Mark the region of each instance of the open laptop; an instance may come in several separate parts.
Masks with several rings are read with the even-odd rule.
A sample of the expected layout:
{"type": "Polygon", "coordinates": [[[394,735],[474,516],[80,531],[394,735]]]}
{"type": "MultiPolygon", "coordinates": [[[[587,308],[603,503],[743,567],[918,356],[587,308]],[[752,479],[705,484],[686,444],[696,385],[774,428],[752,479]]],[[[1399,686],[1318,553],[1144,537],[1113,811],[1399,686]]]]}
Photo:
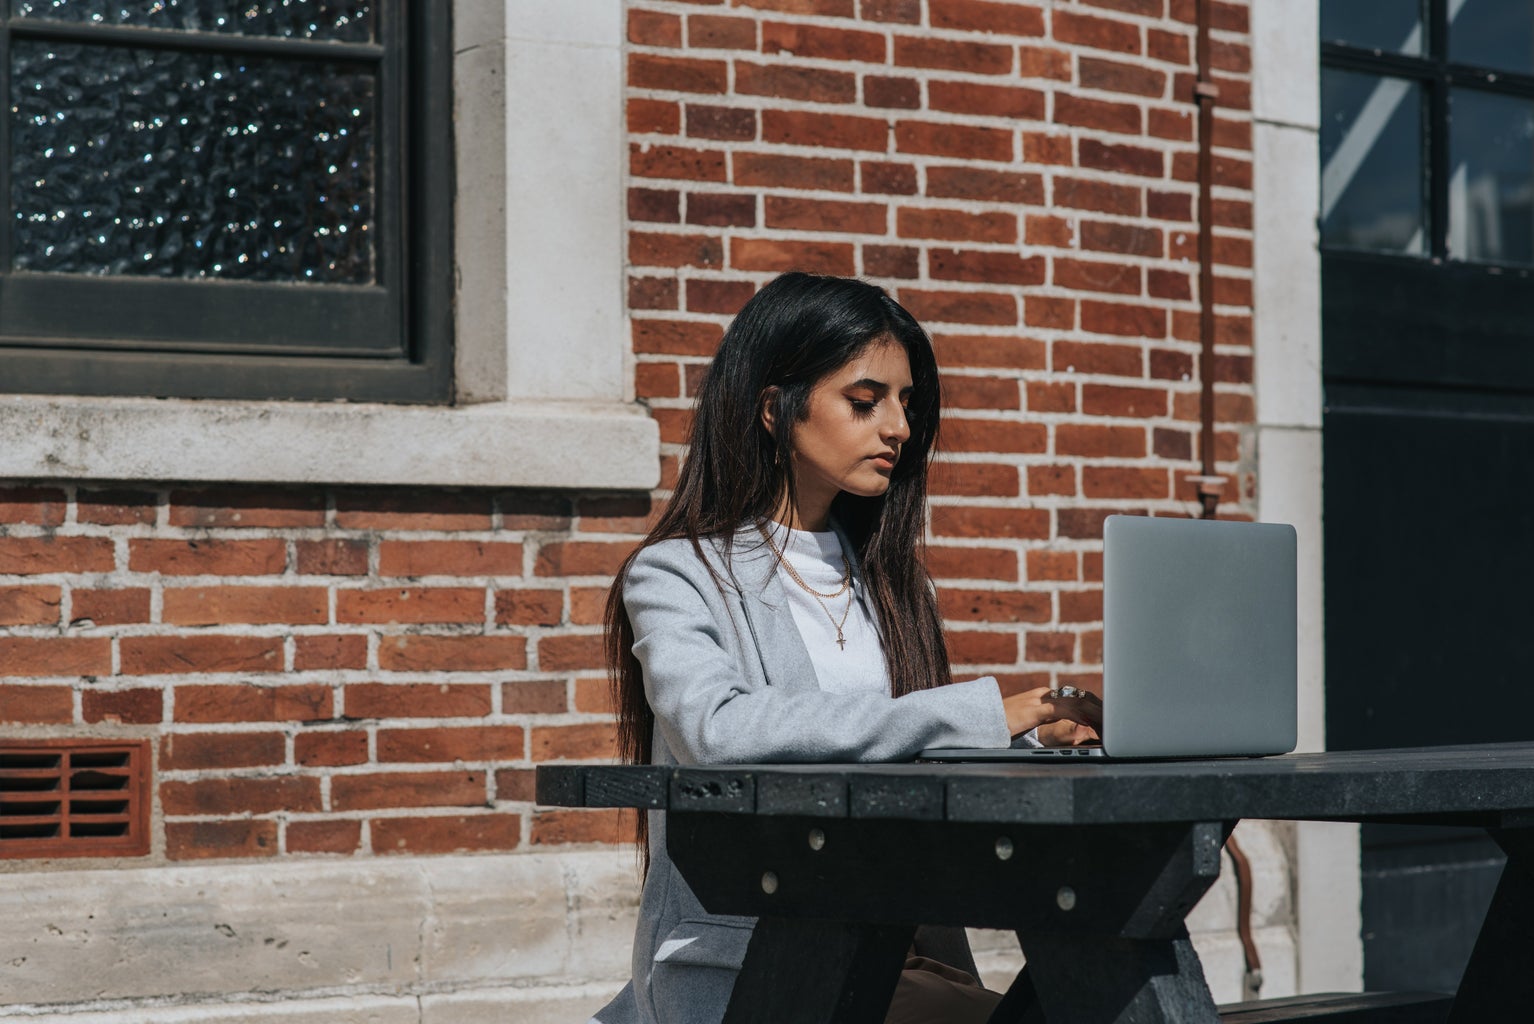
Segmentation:
{"type": "Polygon", "coordinates": [[[1269,755],[1293,750],[1297,733],[1296,534],[1290,525],[1114,515],[1106,518],[1104,532],[1103,745],[1065,748],[931,748],[918,755],[932,761],[1080,761],[1090,758],[1173,758],[1269,755]]]}

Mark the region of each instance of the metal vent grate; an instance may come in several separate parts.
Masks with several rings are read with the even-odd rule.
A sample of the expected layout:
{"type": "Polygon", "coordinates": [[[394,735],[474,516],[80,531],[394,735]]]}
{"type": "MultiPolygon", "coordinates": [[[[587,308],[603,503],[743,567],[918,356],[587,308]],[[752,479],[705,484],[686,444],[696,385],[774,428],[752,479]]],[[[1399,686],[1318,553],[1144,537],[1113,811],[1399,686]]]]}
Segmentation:
{"type": "Polygon", "coordinates": [[[138,856],[148,853],[148,741],[133,743],[73,740],[0,742],[0,858],[91,856],[138,856]]]}

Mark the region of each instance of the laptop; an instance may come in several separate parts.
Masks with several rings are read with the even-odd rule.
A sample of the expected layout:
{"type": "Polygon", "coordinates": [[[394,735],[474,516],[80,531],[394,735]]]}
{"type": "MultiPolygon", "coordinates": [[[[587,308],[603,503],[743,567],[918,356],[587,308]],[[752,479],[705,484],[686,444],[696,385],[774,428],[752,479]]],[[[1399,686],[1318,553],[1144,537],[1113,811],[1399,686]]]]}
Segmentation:
{"type": "Polygon", "coordinates": [[[1104,529],[1103,725],[1101,746],[1058,748],[930,748],[918,756],[928,761],[1011,761],[1079,763],[1091,758],[1138,759],[1271,755],[1292,751],[1297,739],[1296,533],[1290,525],[1116,515],[1106,518],[1104,529]]]}

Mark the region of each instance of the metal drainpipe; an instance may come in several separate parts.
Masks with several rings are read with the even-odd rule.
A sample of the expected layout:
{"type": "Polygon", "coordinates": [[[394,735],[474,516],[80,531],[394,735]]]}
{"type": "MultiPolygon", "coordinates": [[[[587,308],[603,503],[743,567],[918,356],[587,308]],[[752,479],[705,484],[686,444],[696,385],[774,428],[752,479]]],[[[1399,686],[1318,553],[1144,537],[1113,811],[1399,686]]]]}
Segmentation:
{"type": "MultiPolygon", "coordinates": [[[[1214,347],[1215,341],[1213,250],[1213,140],[1214,110],[1220,94],[1211,72],[1210,15],[1211,0],[1196,0],[1198,76],[1194,86],[1194,99],[1198,106],[1198,182],[1200,335],[1201,351],[1199,364],[1201,429],[1200,434],[1201,474],[1193,478],[1201,505],[1201,518],[1215,519],[1227,478],[1217,473],[1215,442],[1214,347]]],[[[1262,985],[1261,961],[1252,932],[1252,877],[1250,864],[1232,833],[1225,845],[1235,868],[1237,888],[1237,930],[1242,945],[1245,964],[1244,997],[1256,997],[1262,985]]]]}

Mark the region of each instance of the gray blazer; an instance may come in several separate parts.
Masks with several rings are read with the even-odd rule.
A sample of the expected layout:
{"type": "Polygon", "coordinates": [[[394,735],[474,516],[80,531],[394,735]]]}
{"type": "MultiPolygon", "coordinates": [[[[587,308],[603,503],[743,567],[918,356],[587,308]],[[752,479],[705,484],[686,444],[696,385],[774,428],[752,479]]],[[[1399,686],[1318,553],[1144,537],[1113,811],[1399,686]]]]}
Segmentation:
{"type": "MultiPolygon", "coordinates": [[[[704,542],[705,553],[724,584],[723,592],[687,540],[665,541],[645,549],[632,563],[624,584],[624,601],[635,635],[634,652],[642,668],[646,695],[655,714],[652,761],[657,764],[902,761],[928,746],[1006,746],[1010,740],[997,683],[990,677],[893,698],[879,693],[823,693],[791,612],[773,554],[753,529],[737,534],[733,557],[727,565],[717,543],[704,542]]],[[[593,1019],[600,1024],[717,1024],[722,1018],[755,918],[707,914],[666,855],[664,812],[649,812],[651,864],[643,889],[633,953],[633,981],[593,1019]]],[[[917,935],[922,954],[974,971],[962,929],[924,929],[917,935]]],[[[860,571],[844,536],[855,579],[860,571]]]]}

